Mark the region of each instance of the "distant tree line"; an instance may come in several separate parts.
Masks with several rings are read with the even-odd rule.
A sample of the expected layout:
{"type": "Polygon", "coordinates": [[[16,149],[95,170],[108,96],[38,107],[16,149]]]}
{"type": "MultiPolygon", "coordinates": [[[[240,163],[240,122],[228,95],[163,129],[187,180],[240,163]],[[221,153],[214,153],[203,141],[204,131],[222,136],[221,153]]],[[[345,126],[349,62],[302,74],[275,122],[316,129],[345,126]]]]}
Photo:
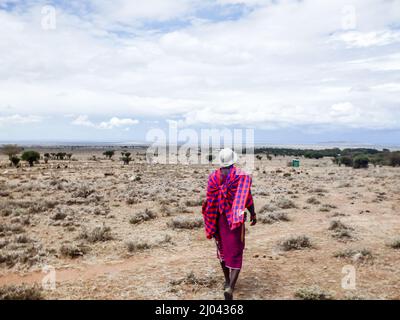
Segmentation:
{"type": "Polygon", "coordinates": [[[320,159],[326,157],[334,158],[331,160],[340,166],[342,165],[357,168],[365,168],[372,164],[375,166],[381,166],[386,165],[395,167],[400,166],[400,151],[391,151],[388,149],[379,150],[370,148],[351,148],[341,149],[337,148],[316,150],[312,149],[301,149],[279,148],[256,148],[254,152],[259,160],[262,154],[266,154],[270,160],[271,155],[276,156],[289,156],[298,158],[302,157],[310,159],[320,159]]]}

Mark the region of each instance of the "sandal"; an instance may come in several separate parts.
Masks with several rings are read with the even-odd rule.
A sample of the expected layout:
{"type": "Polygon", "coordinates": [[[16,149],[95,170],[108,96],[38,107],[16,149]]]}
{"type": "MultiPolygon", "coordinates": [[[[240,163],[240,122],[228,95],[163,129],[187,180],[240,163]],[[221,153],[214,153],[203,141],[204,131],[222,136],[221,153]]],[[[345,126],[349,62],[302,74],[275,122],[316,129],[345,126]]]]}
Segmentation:
{"type": "Polygon", "coordinates": [[[228,287],[224,290],[224,294],[225,300],[233,300],[233,290],[229,287],[228,287]]]}

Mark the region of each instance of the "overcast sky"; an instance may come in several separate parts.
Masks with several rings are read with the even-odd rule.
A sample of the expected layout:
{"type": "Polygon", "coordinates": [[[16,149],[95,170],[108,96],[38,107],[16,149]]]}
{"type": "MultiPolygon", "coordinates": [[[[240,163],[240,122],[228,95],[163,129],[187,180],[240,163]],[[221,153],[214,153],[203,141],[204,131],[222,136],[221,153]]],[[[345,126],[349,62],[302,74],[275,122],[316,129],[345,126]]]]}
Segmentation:
{"type": "Polygon", "coordinates": [[[277,143],[312,143],[325,141],[400,144],[400,0],[205,0],[61,0],[55,1],[0,0],[0,140],[14,140],[125,141],[142,140],[150,128],[165,128],[168,120],[176,120],[182,128],[255,128],[257,141],[277,143]]]}

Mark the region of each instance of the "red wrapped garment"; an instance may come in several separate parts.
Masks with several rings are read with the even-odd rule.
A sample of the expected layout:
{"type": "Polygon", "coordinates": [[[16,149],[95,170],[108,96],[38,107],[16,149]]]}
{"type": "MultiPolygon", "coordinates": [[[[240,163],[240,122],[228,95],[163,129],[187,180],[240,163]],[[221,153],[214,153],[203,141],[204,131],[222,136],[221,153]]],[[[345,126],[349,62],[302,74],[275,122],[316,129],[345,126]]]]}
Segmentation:
{"type": "Polygon", "coordinates": [[[206,235],[210,240],[213,236],[217,243],[218,256],[221,261],[225,261],[227,267],[240,269],[242,264],[242,257],[244,246],[244,219],[245,221],[244,211],[253,204],[253,200],[250,189],[252,182],[251,177],[238,168],[232,167],[229,172],[224,181],[222,181],[222,175],[220,169],[211,174],[208,181],[207,196],[207,201],[203,203],[203,214],[205,225],[206,235]]]}

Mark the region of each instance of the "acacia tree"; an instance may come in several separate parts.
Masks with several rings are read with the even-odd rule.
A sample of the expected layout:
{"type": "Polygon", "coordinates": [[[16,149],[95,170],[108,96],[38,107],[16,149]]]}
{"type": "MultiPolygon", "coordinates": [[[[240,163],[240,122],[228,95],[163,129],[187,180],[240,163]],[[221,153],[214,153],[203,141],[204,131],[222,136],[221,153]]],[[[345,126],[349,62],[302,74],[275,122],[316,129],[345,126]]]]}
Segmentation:
{"type": "Polygon", "coordinates": [[[393,152],[390,156],[390,165],[394,167],[400,166],[400,153],[398,152],[393,152]]]}
{"type": "Polygon", "coordinates": [[[15,160],[13,161],[12,159],[24,149],[15,144],[6,144],[8,145],[3,145],[3,147],[1,149],[1,153],[8,156],[9,159],[11,163],[11,165],[13,165],[15,160]]]}
{"type": "Polygon", "coordinates": [[[113,150],[108,150],[104,152],[103,151],[103,155],[104,155],[109,159],[111,160],[115,153],[115,151],[113,150]]]}
{"type": "Polygon", "coordinates": [[[125,152],[123,157],[121,158],[124,163],[124,165],[130,165],[128,164],[132,161],[131,154],[130,152],[125,152]]]}
{"type": "Polygon", "coordinates": [[[34,151],[25,151],[22,155],[21,159],[28,162],[31,168],[32,166],[33,168],[34,163],[38,161],[40,158],[40,154],[38,152],[34,151]]]}
{"type": "Polygon", "coordinates": [[[21,159],[20,158],[16,156],[12,156],[10,160],[13,166],[14,165],[16,168],[19,164],[21,159]]]}

